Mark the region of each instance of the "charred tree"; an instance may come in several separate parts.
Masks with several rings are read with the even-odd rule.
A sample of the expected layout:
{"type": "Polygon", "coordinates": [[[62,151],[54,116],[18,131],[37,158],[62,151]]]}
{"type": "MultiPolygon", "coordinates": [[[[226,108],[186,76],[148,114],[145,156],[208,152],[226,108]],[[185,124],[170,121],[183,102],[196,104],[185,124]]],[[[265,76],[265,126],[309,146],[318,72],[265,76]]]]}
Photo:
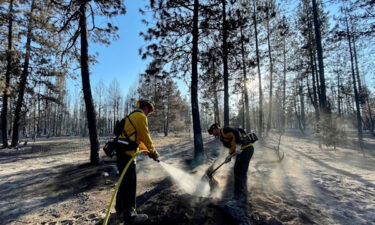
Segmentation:
{"type": "Polygon", "coordinates": [[[222,0],[222,43],[223,55],[222,53],[223,61],[223,68],[224,88],[224,126],[229,126],[229,86],[228,81],[229,77],[228,70],[228,43],[227,45],[228,28],[226,18],[226,0],[222,0]]]}
{"type": "Polygon", "coordinates": [[[191,98],[192,114],[193,122],[194,144],[194,158],[196,162],[200,162],[203,160],[204,152],[202,135],[201,130],[200,117],[199,113],[198,94],[198,43],[199,35],[198,24],[199,0],[194,0],[193,18],[192,37],[192,62],[191,85],[191,98]]]}
{"type": "Polygon", "coordinates": [[[248,81],[246,67],[245,51],[244,44],[244,40],[243,29],[241,25],[240,29],[241,41],[241,49],[242,65],[242,69],[244,81],[243,93],[244,97],[244,102],[245,124],[244,128],[246,128],[246,131],[249,132],[251,131],[250,112],[250,109],[248,91],[248,87],[247,85],[248,81]]]}
{"type": "Polygon", "coordinates": [[[14,115],[15,115],[13,123],[13,129],[12,142],[11,146],[15,148],[18,144],[19,138],[19,125],[21,113],[24,97],[27,80],[29,73],[29,68],[31,53],[32,29],[33,31],[33,14],[35,7],[35,0],[32,0],[29,15],[29,19],[27,29],[26,43],[25,50],[26,48],[24,63],[19,86],[17,103],[16,104],[14,115]]]}
{"type": "MultiPolygon", "coordinates": [[[[310,98],[315,111],[315,117],[316,121],[319,121],[320,115],[320,105],[318,102],[320,98],[320,95],[318,90],[319,86],[317,78],[317,74],[318,72],[317,70],[315,57],[314,40],[312,32],[313,27],[312,26],[311,21],[309,18],[307,22],[308,32],[307,30],[308,36],[308,45],[309,65],[312,82],[312,97],[310,98]]],[[[311,94],[310,91],[309,94],[311,94]]]]}
{"type": "Polygon", "coordinates": [[[318,12],[318,8],[317,5],[316,0],[312,0],[313,21],[314,25],[315,39],[317,52],[318,60],[319,73],[320,87],[320,104],[321,108],[325,113],[329,113],[330,109],[328,107],[326,95],[325,77],[324,70],[323,51],[322,44],[321,31],[318,12]]]}
{"type": "Polygon", "coordinates": [[[80,6],[79,13],[80,11],[79,20],[80,33],[81,47],[81,54],[80,59],[81,69],[82,87],[86,108],[86,112],[89,132],[90,140],[90,162],[93,164],[97,164],[99,161],[99,144],[97,135],[96,124],[96,118],[94,106],[92,97],[90,81],[89,72],[89,63],[88,47],[87,24],[86,9],[87,5],[87,1],[82,1],[80,6]]]}
{"type": "Polygon", "coordinates": [[[2,129],[1,127],[2,135],[2,140],[3,148],[7,148],[8,146],[8,138],[7,131],[8,123],[7,119],[8,109],[9,88],[10,84],[10,77],[12,70],[12,66],[13,34],[13,4],[14,0],[10,0],[9,2],[8,23],[8,33],[7,38],[8,44],[6,54],[6,59],[7,63],[5,75],[5,88],[3,94],[3,99],[1,117],[1,121],[2,129]]]}
{"type": "Polygon", "coordinates": [[[358,134],[358,138],[360,142],[361,142],[363,138],[362,125],[361,110],[360,106],[360,102],[357,84],[355,72],[355,65],[353,53],[352,44],[352,40],[349,28],[348,20],[346,20],[346,25],[347,37],[349,48],[350,57],[351,63],[351,71],[353,84],[355,101],[356,111],[357,122],[358,134]]]}
{"type": "Polygon", "coordinates": [[[256,56],[257,68],[259,83],[259,109],[258,128],[258,133],[260,138],[262,137],[263,131],[263,100],[262,85],[261,80],[260,61],[259,45],[258,36],[257,18],[256,13],[256,5],[254,0],[253,3],[253,20],[254,26],[255,38],[256,56]]]}
{"type": "Polygon", "coordinates": [[[285,132],[286,124],[286,114],[285,116],[286,108],[286,77],[287,71],[286,54],[286,40],[285,35],[284,33],[283,40],[283,85],[282,110],[282,131],[285,132]]]}
{"type": "Polygon", "coordinates": [[[267,128],[266,133],[267,133],[267,135],[271,128],[272,118],[272,109],[273,89],[273,61],[272,54],[270,37],[271,33],[270,28],[270,8],[268,4],[267,5],[265,9],[266,11],[266,19],[267,39],[268,51],[269,65],[270,85],[269,100],[269,104],[267,128]]]}

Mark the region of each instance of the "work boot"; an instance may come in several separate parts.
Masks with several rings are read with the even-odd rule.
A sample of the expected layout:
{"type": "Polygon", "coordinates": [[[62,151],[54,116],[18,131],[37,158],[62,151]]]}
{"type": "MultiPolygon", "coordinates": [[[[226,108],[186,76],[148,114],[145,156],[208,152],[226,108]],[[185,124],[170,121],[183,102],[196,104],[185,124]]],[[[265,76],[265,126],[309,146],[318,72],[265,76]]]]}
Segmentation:
{"type": "Polygon", "coordinates": [[[145,214],[137,214],[133,216],[132,215],[129,219],[125,219],[125,224],[128,223],[135,225],[139,225],[143,224],[148,220],[148,216],[145,214]]]}

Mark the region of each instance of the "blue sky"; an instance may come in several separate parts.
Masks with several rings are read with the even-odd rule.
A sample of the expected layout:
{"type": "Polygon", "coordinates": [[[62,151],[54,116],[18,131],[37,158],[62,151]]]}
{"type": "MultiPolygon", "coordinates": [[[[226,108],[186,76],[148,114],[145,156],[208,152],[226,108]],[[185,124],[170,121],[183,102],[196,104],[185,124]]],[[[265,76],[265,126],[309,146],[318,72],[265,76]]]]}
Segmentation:
{"type": "MultiPolygon", "coordinates": [[[[125,95],[129,89],[131,87],[136,85],[139,74],[143,72],[147,65],[147,61],[141,59],[138,53],[138,49],[145,44],[143,40],[139,35],[139,32],[145,31],[146,27],[141,21],[144,17],[144,16],[140,14],[138,9],[143,7],[147,2],[144,0],[129,0],[125,2],[127,12],[125,15],[114,18],[113,21],[120,29],[118,33],[120,37],[118,40],[112,42],[110,46],[106,46],[98,44],[90,43],[90,54],[99,53],[97,59],[98,63],[90,66],[91,77],[90,75],[92,89],[93,91],[97,83],[101,80],[108,86],[113,79],[117,79],[122,90],[122,94],[125,95]]],[[[74,86],[76,91],[81,88],[81,79],[71,80],[68,82],[70,87],[74,86]]],[[[79,73],[77,77],[81,77],[79,73]]]]}

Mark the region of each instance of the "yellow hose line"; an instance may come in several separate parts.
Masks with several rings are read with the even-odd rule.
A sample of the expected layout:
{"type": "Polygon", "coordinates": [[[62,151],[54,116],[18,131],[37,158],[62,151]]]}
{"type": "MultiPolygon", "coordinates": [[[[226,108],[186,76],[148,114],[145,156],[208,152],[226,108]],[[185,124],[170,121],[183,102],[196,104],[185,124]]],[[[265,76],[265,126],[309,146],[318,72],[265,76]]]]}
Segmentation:
{"type": "Polygon", "coordinates": [[[113,194],[109,205],[107,209],[106,215],[104,219],[103,225],[107,225],[110,213],[114,200],[115,199],[119,188],[121,184],[127,170],[130,165],[139,154],[143,152],[148,152],[145,150],[141,151],[139,151],[135,153],[135,154],[129,161],[123,170],[116,184],[115,189],[113,194]]]}

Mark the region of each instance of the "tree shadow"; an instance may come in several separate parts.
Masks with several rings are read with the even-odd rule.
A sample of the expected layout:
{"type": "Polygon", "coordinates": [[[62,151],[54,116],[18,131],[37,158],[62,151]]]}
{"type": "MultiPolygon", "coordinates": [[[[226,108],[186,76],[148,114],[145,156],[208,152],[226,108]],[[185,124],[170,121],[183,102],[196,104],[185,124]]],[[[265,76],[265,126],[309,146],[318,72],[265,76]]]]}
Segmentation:
{"type": "Polygon", "coordinates": [[[44,158],[54,156],[64,155],[69,153],[85,151],[89,151],[89,145],[85,146],[78,144],[72,146],[72,144],[68,142],[61,142],[48,145],[31,145],[27,147],[18,149],[12,149],[5,152],[0,152],[0,164],[9,163],[20,162],[24,160],[44,158]],[[70,146],[70,148],[64,148],[64,146],[70,146]]]}
{"type": "Polygon", "coordinates": [[[51,168],[49,168],[34,170],[35,175],[31,172],[26,173],[26,175],[13,181],[1,183],[0,187],[2,199],[0,205],[1,211],[0,216],[0,220],[6,224],[22,216],[31,212],[75,197],[82,192],[88,191],[96,187],[105,185],[105,179],[101,179],[101,172],[104,171],[110,170],[111,165],[105,164],[99,165],[83,164],[78,166],[74,166],[71,164],[67,164],[54,167],[51,172],[51,168]]]}
{"type": "Polygon", "coordinates": [[[370,187],[375,188],[375,184],[372,183],[367,180],[364,179],[360,176],[346,171],[341,169],[336,168],[318,159],[308,155],[302,152],[296,150],[292,148],[288,148],[292,151],[307,158],[325,168],[331,170],[335,172],[349,177],[365,185],[370,187]]]}

